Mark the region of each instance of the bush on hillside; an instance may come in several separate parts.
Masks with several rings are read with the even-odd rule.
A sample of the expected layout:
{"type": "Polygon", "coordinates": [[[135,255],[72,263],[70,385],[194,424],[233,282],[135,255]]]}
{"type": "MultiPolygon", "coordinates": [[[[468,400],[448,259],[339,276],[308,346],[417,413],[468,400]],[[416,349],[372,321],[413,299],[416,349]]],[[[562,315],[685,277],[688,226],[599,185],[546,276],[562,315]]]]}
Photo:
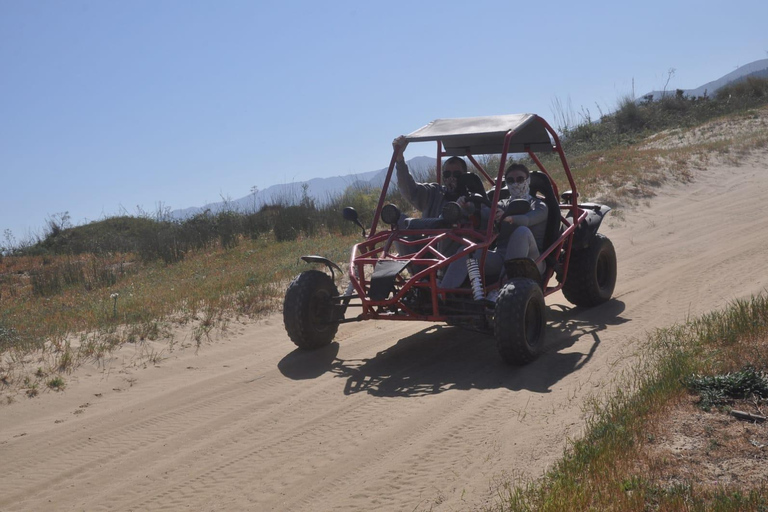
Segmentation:
{"type": "Polygon", "coordinates": [[[750,77],[745,80],[723,87],[717,91],[717,100],[729,102],[732,98],[760,100],[768,100],[768,79],[762,78],[750,77]]]}
{"type": "Polygon", "coordinates": [[[634,143],[641,138],[651,133],[674,127],[688,127],[700,124],[716,117],[768,104],[768,79],[751,77],[745,80],[720,89],[715,98],[705,97],[686,97],[681,89],[666,95],[656,102],[648,97],[639,102],[628,96],[621,99],[615,112],[601,117],[599,122],[593,122],[588,118],[583,123],[572,128],[565,128],[562,137],[564,147],[569,154],[576,154],[634,143]]]}

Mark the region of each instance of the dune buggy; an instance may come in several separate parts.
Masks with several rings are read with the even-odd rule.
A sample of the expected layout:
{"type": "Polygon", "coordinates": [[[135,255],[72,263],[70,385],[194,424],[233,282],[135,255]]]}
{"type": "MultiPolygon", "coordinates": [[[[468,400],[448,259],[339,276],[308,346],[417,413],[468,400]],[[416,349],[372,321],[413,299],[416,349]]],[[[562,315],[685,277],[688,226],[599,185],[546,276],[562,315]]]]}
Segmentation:
{"type": "Polygon", "coordinates": [[[334,281],[345,273],[337,264],[319,255],[302,256],[306,262],[324,264],[328,271],[308,270],[296,277],[286,291],[283,313],[287,334],[300,349],[315,349],[331,343],[341,323],[366,320],[415,320],[447,323],[495,335],[499,353],[505,362],[520,365],[532,361],[542,350],[546,323],[545,297],[561,289],[566,299],[578,306],[591,307],[609,300],[615,287],[617,267],[615,250],[610,240],[596,231],[610,208],[604,205],[578,202],[579,194],[557,134],[544,119],[532,113],[456,119],[438,119],[406,136],[407,142],[435,142],[437,146],[436,175],[440,183],[442,158],[450,156],[465,157],[477,171],[466,173],[461,179],[470,201],[490,209],[489,221],[481,222],[478,215],[466,216],[457,203],[445,203],[441,217],[403,222],[401,210],[394,204],[385,204],[397,158],[397,149],[393,154],[368,234],[352,208],[346,208],[343,216],[361,226],[364,240],[353,246],[347,272],[350,283],[341,295],[334,281]],[[509,194],[504,183],[504,172],[510,154],[526,154],[538,169],[531,172],[530,191],[546,203],[548,214],[545,239],[538,259],[508,260],[496,275],[485,271],[486,256],[498,237],[493,221],[499,201],[509,194]],[[468,277],[459,288],[441,288],[440,281],[448,266],[459,259],[466,260],[468,277]],[[538,155],[555,152],[559,157],[569,189],[562,193],[538,155]],[[495,178],[475,159],[479,155],[498,155],[498,167],[495,178]],[[544,262],[546,268],[542,273],[537,265],[544,262]]]}

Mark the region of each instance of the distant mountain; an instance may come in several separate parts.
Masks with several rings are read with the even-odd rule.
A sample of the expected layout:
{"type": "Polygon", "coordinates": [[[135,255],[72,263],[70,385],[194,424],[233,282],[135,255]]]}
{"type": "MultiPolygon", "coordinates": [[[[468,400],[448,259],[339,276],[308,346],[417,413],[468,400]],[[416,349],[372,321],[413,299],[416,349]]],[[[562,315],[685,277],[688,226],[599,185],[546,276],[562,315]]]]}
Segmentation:
{"type": "MultiPolygon", "coordinates": [[[[714,96],[717,90],[729,84],[743,80],[745,80],[749,77],[768,78],[768,59],[762,59],[742,66],[716,80],[707,83],[694,89],[683,89],[684,95],[690,97],[700,97],[706,95],[710,97],[714,96]]],[[[672,95],[676,94],[676,89],[664,91],[654,91],[640,97],[637,101],[642,101],[650,95],[656,101],[665,95],[672,95]]]]}
{"type": "MultiPolygon", "coordinates": [[[[207,204],[200,207],[191,207],[170,212],[171,217],[177,219],[186,219],[204,211],[209,210],[213,213],[228,209],[239,211],[248,211],[257,210],[266,204],[296,204],[302,199],[304,185],[307,185],[307,194],[319,205],[326,203],[335,196],[342,194],[349,186],[367,186],[378,188],[382,186],[386,176],[387,168],[377,170],[348,175],[325,178],[316,178],[306,181],[275,185],[232,201],[223,201],[207,204]]],[[[407,161],[412,172],[425,172],[435,165],[435,157],[418,156],[407,161]]]]}

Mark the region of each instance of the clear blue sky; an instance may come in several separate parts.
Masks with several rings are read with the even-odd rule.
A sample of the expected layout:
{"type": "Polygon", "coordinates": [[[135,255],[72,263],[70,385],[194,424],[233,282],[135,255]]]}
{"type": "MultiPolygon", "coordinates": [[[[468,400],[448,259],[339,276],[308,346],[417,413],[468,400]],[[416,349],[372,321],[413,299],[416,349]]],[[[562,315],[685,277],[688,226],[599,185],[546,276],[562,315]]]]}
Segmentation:
{"type": "MultiPolygon", "coordinates": [[[[72,0],[0,0],[0,230],[11,229],[18,240],[40,231],[48,215],[68,211],[76,225],[138,207],[153,212],[159,204],[176,209],[247,195],[251,188],[373,170],[388,165],[393,137],[416,129],[435,118],[533,112],[551,120],[553,100],[570,101],[575,110],[611,110],[621,95],[645,93],[663,86],[670,68],[676,69],[669,88],[695,88],[742,65],[768,56],[768,1],[684,2],[648,0],[627,6],[620,2],[415,1],[411,2],[314,1],[72,0]]],[[[407,157],[416,156],[421,148],[409,149],[407,157]]]]}

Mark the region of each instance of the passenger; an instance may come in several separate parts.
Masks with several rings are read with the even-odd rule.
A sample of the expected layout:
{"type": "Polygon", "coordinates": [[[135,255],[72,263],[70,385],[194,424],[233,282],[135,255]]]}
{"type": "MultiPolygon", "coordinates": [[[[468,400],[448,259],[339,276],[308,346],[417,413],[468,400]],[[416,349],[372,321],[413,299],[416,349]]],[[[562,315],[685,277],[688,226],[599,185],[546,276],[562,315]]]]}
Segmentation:
{"type": "MultiPolygon", "coordinates": [[[[505,180],[511,197],[500,201],[494,219],[499,231],[496,250],[488,251],[485,264],[485,275],[500,275],[505,261],[520,258],[529,258],[535,261],[540,255],[540,248],[543,244],[548,216],[546,204],[538,198],[530,195],[530,173],[526,165],[514,163],[505,170],[505,180]],[[512,202],[517,199],[524,199],[530,202],[530,210],[526,214],[505,216],[512,202]]],[[[450,264],[440,284],[442,288],[459,288],[467,278],[466,256],[450,264]]],[[[537,267],[542,274],[547,266],[542,262],[537,267]]]]}
{"type": "MultiPolygon", "coordinates": [[[[548,216],[547,206],[541,199],[530,195],[530,172],[526,166],[522,164],[516,163],[509,166],[505,172],[505,182],[510,193],[510,197],[499,202],[499,207],[496,212],[495,221],[499,228],[499,235],[495,252],[489,252],[486,264],[487,272],[493,273],[496,268],[488,267],[488,260],[494,260],[491,265],[518,258],[529,258],[535,260],[540,256],[540,250],[543,246],[548,216]],[[521,215],[511,215],[504,217],[512,201],[517,199],[524,199],[530,202],[530,211],[521,215]]],[[[544,272],[546,265],[542,261],[538,266],[540,273],[544,272]]]]}

